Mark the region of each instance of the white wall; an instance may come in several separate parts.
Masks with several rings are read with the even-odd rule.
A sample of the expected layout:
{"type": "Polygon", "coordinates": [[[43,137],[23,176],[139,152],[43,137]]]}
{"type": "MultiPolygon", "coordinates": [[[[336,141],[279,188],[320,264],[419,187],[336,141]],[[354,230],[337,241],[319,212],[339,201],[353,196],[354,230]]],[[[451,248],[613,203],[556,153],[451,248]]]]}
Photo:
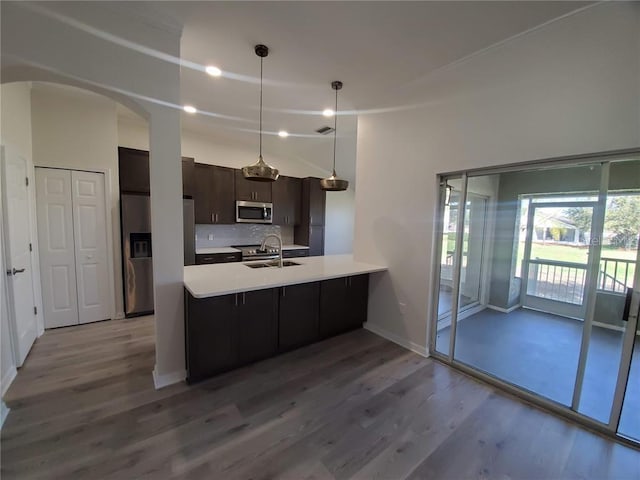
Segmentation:
{"type": "MultiPolygon", "coordinates": [[[[192,157],[200,163],[240,168],[257,160],[257,150],[245,145],[237,143],[230,143],[226,139],[213,136],[204,136],[190,132],[182,131],[182,156],[192,157]]],[[[343,192],[327,192],[325,238],[325,254],[351,253],[353,241],[353,227],[355,207],[355,201],[354,190],[343,192]]],[[[147,128],[145,124],[130,118],[120,116],[118,122],[118,140],[120,146],[148,150],[148,139],[147,128]]],[[[324,177],[329,173],[310,164],[282,157],[274,157],[265,153],[265,161],[278,168],[281,174],[296,177],[305,177],[309,176],[324,177]]],[[[355,157],[355,148],[351,154],[355,157]]]]}
{"type": "Polygon", "coordinates": [[[639,147],[640,140],[640,3],[616,3],[598,4],[585,11],[550,24],[432,75],[398,102],[425,105],[417,110],[359,117],[358,129],[356,213],[354,252],[358,260],[387,264],[390,272],[372,279],[369,309],[369,326],[423,352],[427,343],[428,307],[430,303],[434,217],[437,196],[436,173],[592,152],[639,147]]]}
{"type": "Polygon", "coordinates": [[[74,88],[51,85],[40,85],[36,84],[32,90],[31,109],[33,136],[33,157],[35,166],[40,166],[87,170],[105,171],[106,188],[109,193],[110,200],[107,206],[111,215],[111,222],[106,231],[111,235],[112,256],[112,270],[115,318],[124,318],[123,299],[119,199],[118,169],[116,103],[108,98],[74,88]]]}

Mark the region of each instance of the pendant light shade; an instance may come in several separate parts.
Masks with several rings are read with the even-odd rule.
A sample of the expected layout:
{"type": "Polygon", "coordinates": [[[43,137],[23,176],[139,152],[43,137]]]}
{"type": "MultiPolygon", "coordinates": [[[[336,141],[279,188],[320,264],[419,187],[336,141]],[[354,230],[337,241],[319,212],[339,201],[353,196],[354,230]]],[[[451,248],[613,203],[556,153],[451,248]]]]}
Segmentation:
{"type": "Polygon", "coordinates": [[[334,127],[333,161],[333,171],[330,177],[320,180],[321,188],[326,191],[343,191],[347,190],[349,183],[348,181],[338,177],[336,173],[336,150],[337,128],[338,106],[338,92],[343,86],[342,82],[338,81],[331,82],[331,86],[335,91],[334,127]]]}
{"type": "Polygon", "coordinates": [[[269,51],[267,46],[263,45],[255,45],[255,54],[260,57],[260,122],[259,145],[259,158],[257,162],[248,166],[243,167],[242,171],[244,178],[254,181],[267,182],[271,182],[277,180],[279,173],[277,169],[264,162],[262,155],[262,108],[263,86],[263,59],[267,56],[269,51]]]}

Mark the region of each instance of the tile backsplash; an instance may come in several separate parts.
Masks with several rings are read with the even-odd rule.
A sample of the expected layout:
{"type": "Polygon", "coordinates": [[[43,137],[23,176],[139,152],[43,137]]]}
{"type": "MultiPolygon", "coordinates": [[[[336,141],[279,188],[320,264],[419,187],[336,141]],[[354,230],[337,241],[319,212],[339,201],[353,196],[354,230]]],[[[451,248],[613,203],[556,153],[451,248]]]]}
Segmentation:
{"type": "Polygon", "coordinates": [[[265,236],[269,234],[280,234],[284,245],[294,244],[293,227],[283,227],[274,225],[248,224],[216,225],[198,224],[195,226],[196,236],[196,248],[217,247],[224,247],[234,245],[257,244],[261,243],[265,236]],[[208,239],[212,236],[212,240],[208,239]]]}

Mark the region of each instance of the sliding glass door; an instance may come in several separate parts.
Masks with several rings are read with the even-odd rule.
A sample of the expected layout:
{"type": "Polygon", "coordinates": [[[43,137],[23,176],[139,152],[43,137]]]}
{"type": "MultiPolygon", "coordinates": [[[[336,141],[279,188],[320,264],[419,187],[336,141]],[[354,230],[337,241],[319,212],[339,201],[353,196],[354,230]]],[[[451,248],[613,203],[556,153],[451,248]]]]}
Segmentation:
{"type": "Polygon", "coordinates": [[[439,280],[434,305],[430,346],[435,357],[518,390],[525,395],[612,432],[631,438],[640,438],[640,356],[637,335],[637,305],[640,300],[628,293],[638,288],[638,238],[640,234],[640,156],[625,158],[603,158],[582,163],[535,166],[527,168],[443,176],[438,239],[439,280]]]}

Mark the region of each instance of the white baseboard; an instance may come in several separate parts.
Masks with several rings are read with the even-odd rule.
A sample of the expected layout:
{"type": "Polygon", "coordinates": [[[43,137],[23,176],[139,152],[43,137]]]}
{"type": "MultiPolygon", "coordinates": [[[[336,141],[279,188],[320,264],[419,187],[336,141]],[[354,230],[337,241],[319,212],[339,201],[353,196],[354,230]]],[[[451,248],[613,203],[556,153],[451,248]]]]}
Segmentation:
{"type": "Polygon", "coordinates": [[[184,381],[186,377],[186,372],[184,371],[168,373],[169,374],[158,374],[154,367],[153,374],[154,385],[156,389],[160,389],[164,387],[184,381]]]}
{"type": "Polygon", "coordinates": [[[121,312],[116,312],[114,319],[119,320],[121,320],[125,318],[125,315],[123,311],[119,311],[121,312]]]}
{"type": "Polygon", "coordinates": [[[426,346],[419,345],[373,324],[367,322],[363,324],[363,328],[369,331],[401,346],[422,356],[427,357],[429,356],[426,346]]]}
{"type": "Polygon", "coordinates": [[[6,406],[6,405],[3,400],[0,403],[0,428],[1,430],[7,417],[10,411],[10,408],[6,406]]]}
{"type": "Polygon", "coordinates": [[[11,385],[17,374],[17,370],[15,366],[11,366],[5,374],[0,381],[1,383],[1,396],[4,396],[10,385],[11,385]]]}
{"type": "Polygon", "coordinates": [[[520,304],[515,305],[507,309],[500,307],[488,304],[487,307],[490,309],[504,313],[510,313],[522,307],[520,304]]]}

